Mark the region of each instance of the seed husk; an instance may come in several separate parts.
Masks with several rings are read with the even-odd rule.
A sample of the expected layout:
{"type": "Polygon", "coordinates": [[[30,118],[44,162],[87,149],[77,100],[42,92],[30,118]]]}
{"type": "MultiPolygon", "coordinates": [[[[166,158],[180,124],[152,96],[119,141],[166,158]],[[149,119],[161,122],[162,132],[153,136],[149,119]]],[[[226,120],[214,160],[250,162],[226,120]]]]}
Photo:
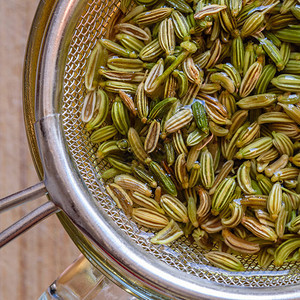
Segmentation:
{"type": "Polygon", "coordinates": [[[200,19],[205,18],[205,17],[210,15],[215,14],[227,8],[227,6],[226,5],[222,5],[213,4],[203,7],[203,9],[197,12],[194,16],[195,19],[200,19]]]}
{"type": "Polygon", "coordinates": [[[293,238],[295,239],[290,239],[284,242],[275,250],[274,257],[274,265],[280,267],[278,266],[282,266],[288,256],[294,251],[298,248],[300,247],[300,242],[299,238],[293,238]]]}
{"type": "Polygon", "coordinates": [[[273,140],[273,144],[280,154],[287,154],[288,156],[292,156],[294,151],[293,148],[293,144],[289,137],[286,135],[282,133],[274,132],[272,132],[273,140]]]}
{"type": "Polygon", "coordinates": [[[145,89],[145,84],[146,83],[142,82],[138,85],[135,96],[135,105],[137,109],[137,114],[139,118],[140,118],[142,123],[146,123],[147,121],[147,117],[149,112],[148,101],[145,89]]]}
{"type": "Polygon", "coordinates": [[[172,133],[179,130],[180,129],[188,124],[192,120],[193,116],[192,112],[188,109],[183,109],[174,114],[170,119],[166,121],[165,127],[165,131],[168,133],[172,133]]]}
{"type": "Polygon", "coordinates": [[[269,213],[267,211],[260,209],[255,209],[255,216],[258,221],[262,224],[268,226],[272,228],[275,228],[275,224],[269,213]]]}
{"type": "Polygon", "coordinates": [[[278,183],[278,182],[274,184],[270,192],[267,203],[267,208],[270,214],[271,218],[271,219],[275,221],[277,219],[280,212],[282,208],[282,191],[280,183],[278,183]]]}
{"type": "Polygon", "coordinates": [[[170,7],[172,7],[177,10],[183,13],[191,13],[193,11],[187,2],[183,0],[167,0],[167,4],[168,3],[170,7]]]}
{"type": "Polygon", "coordinates": [[[145,26],[160,22],[169,16],[173,10],[172,8],[164,7],[155,9],[145,12],[143,12],[139,14],[133,19],[137,24],[141,26],[145,26]]]}
{"type": "Polygon", "coordinates": [[[133,203],[132,201],[126,192],[120,185],[113,183],[106,186],[106,190],[111,197],[115,202],[118,208],[122,209],[125,213],[127,216],[131,216],[133,203]]]}
{"type": "Polygon", "coordinates": [[[199,65],[200,68],[204,68],[206,65],[211,55],[211,51],[209,50],[202,53],[193,55],[194,62],[199,65]]]}
{"type": "Polygon", "coordinates": [[[176,78],[178,87],[177,94],[179,98],[181,98],[185,96],[188,90],[188,86],[189,86],[188,82],[188,78],[187,77],[183,71],[174,70],[172,74],[175,78],[176,78]]]}
{"type": "Polygon", "coordinates": [[[211,239],[210,239],[208,234],[203,230],[199,228],[198,228],[194,230],[192,234],[193,237],[195,242],[201,249],[210,250],[213,248],[213,244],[211,239]]]}
{"type": "Polygon", "coordinates": [[[154,199],[144,195],[144,194],[134,191],[136,192],[132,192],[129,194],[133,202],[143,207],[150,209],[155,210],[161,214],[164,214],[164,210],[160,207],[159,203],[154,199]]]}
{"type": "Polygon", "coordinates": [[[233,167],[234,163],[234,161],[232,160],[228,160],[222,167],[218,175],[217,175],[213,184],[209,191],[210,196],[211,195],[214,194],[214,193],[216,189],[220,183],[221,182],[228,176],[233,167]]]}
{"type": "Polygon", "coordinates": [[[234,256],[230,254],[222,252],[214,251],[208,252],[210,253],[205,254],[205,256],[209,261],[211,264],[219,268],[225,269],[225,270],[234,272],[237,271],[243,271],[245,270],[241,262],[234,256]]]}
{"type": "MultiPolygon", "coordinates": [[[[89,131],[93,129],[99,128],[102,125],[106,118],[108,114],[109,106],[109,100],[107,95],[103,90],[99,89],[96,94],[95,102],[95,106],[93,110],[93,114],[86,125],[86,129],[89,131]]],[[[83,111],[86,109],[83,106],[83,111]]],[[[90,103],[90,100],[86,100],[89,101],[90,103]]],[[[89,111],[91,112],[90,108],[89,111]]],[[[82,112],[82,113],[86,113],[84,112],[82,112]]]]}
{"type": "Polygon", "coordinates": [[[176,152],[178,155],[182,153],[187,154],[188,154],[188,150],[184,141],[183,136],[180,130],[173,134],[173,142],[174,148],[176,152]]]}
{"type": "Polygon", "coordinates": [[[144,41],[148,41],[150,37],[147,32],[139,27],[129,23],[120,23],[114,26],[114,28],[115,30],[132,36],[144,41]]]}
{"type": "Polygon", "coordinates": [[[240,86],[239,95],[244,98],[245,97],[249,95],[255,87],[256,84],[262,72],[262,68],[263,69],[261,60],[258,60],[258,61],[252,64],[249,68],[245,74],[240,86]]]}
{"type": "Polygon", "coordinates": [[[250,159],[255,158],[262,154],[264,152],[268,150],[272,147],[272,138],[267,137],[263,137],[255,140],[253,142],[246,146],[240,149],[236,155],[237,158],[240,159],[250,159]]]}
{"type": "Polygon", "coordinates": [[[96,88],[97,84],[97,71],[100,67],[100,66],[104,65],[107,59],[107,52],[102,46],[99,42],[97,42],[88,59],[86,68],[85,79],[85,86],[88,91],[94,90],[96,88]]]}
{"type": "Polygon", "coordinates": [[[229,128],[229,132],[227,136],[226,135],[226,139],[231,139],[231,138],[235,133],[244,123],[247,119],[248,115],[249,114],[247,110],[239,110],[232,116],[231,121],[232,123],[229,128]]]}
{"type": "Polygon", "coordinates": [[[133,173],[137,178],[143,182],[148,184],[151,188],[157,188],[157,183],[154,179],[152,174],[151,174],[146,170],[140,166],[137,166],[133,165],[132,168],[133,173]]]}
{"type": "Polygon", "coordinates": [[[195,228],[199,227],[199,222],[198,224],[197,216],[196,211],[197,213],[197,206],[196,208],[197,202],[197,198],[196,189],[194,188],[189,188],[184,190],[184,195],[187,202],[188,215],[189,219],[189,220],[195,228]]]}
{"type": "Polygon", "coordinates": [[[239,128],[238,129],[233,136],[230,141],[227,142],[223,137],[223,147],[227,147],[223,149],[223,155],[226,159],[230,160],[233,159],[236,154],[237,154],[238,148],[236,145],[236,144],[241,133],[250,125],[249,122],[246,122],[239,128]]]}
{"type": "Polygon", "coordinates": [[[186,223],[188,222],[187,209],[185,205],[183,205],[181,201],[175,197],[167,194],[161,196],[160,203],[161,206],[164,210],[170,217],[176,221],[186,223]]]}
{"type": "Polygon", "coordinates": [[[206,147],[202,149],[200,157],[200,179],[202,184],[205,189],[210,189],[212,186],[214,182],[214,170],[213,159],[211,154],[206,147]]]}
{"type": "Polygon", "coordinates": [[[300,34],[299,36],[300,31],[298,27],[294,28],[290,26],[279,30],[275,32],[275,34],[281,41],[285,42],[296,43],[296,44],[300,42],[300,34]]]}
{"type": "Polygon", "coordinates": [[[231,57],[231,62],[232,64],[240,74],[243,72],[244,62],[245,55],[245,51],[244,47],[243,42],[240,36],[237,37],[233,39],[231,57]]]}
{"type": "Polygon", "coordinates": [[[200,178],[200,164],[198,163],[194,163],[193,167],[190,169],[188,187],[190,188],[194,187],[199,184],[200,178]]]}
{"type": "MultiPolygon", "coordinates": [[[[233,18],[228,7],[227,7],[224,9],[220,10],[219,15],[221,25],[225,32],[230,33],[234,35],[236,34],[235,31],[237,25],[236,22],[235,18],[233,18]]],[[[221,0],[219,3],[221,7],[221,5],[227,6],[225,0],[221,0]]]]}
{"type": "Polygon", "coordinates": [[[274,45],[272,41],[271,41],[266,38],[262,38],[264,39],[259,39],[260,43],[263,47],[263,48],[269,57],[272,59],[276,66],[279,71],[283,70],[284,66],[284,63],[283,58],[278,48],[274,45]]]}
{"type": "Polygon", "coordinates": [[[192,57],[187,57],[184,61],[182,66],[183,70],[187,77],[189,81],[199,85],[202,83],[203,79],[203,71],[196,66],[194,62],[192,57]]]}
{"type": "Polygon", "coordinates": [[[219,58],[221,54],[222,48],[220,39],[216,39],[213,44],[210,50],[211,55],[207,62],[205,67],[208,68],[212,67],[217,63],[219,58]]]}
{"type": "Polygon", "coordinates": [[[201,228],[205,230],[206,232],[211,234],[220,232],[223,228],[220,217],[219,216],[217,217],[209,217],[205,219],[201,225],[201,228]]]}
{"type": "Polygon", "coordinates": [[[244,208],[237,202],[233,201],[233,202],[229,204],[229,208],[231,212],[231,215],[228,217],[222,217],[221,221],[223,226],[227,227],[228,228],[234,228],[240,224],[238,223],[240,223],[244,213],[244,208]]]}
{"type": "Polygon", "coordinates": [[[265,247],[262,249],[261,249],[258,255],[258,258],[257,258],[259,266],[264,269],[267,269],[272,262],[273,262],[274,258],[274,256],[268,252],[269,248],[265,247]]]}
{"type": "Polygon", "coordinates": [[[221,85],[217,83],[204,83],[204,85],[203,83],[199,89],[202,93],[209,94],[213,94],[221,90],[221,85]]]}
{"type": "Polygon", "coordinates": [[[132,213],[132,217],[134,221],[145,227],[157,230],[163,228],[168,225],[169,221],[168,221],[167,217],[159,213],[154,210],[146,208],[133,208],[132,213]]]}
{"type": "Polygon", "coordinates": [[[147,94],[151,95],[155,93],[156,87],[154,84],[155,80],[163,73],[164,69],[164,63],[163,59],[159,59],[155,65],[153,66],[148,75],[145,81],[145,83],[144,88],[147,94]]]}
{"type": "Polygon", "coordinates": [[[215,66],[216,68],[221,70],[225,72],[230,78],[234,83],[237,89],[240,87],[241,81],[241,77],[239,73],[235,67],[231,64],[230,63],[227,63],[223,64],[219,64],[215,66]]]}
{"type": "Polygon", "coordinates": [[[211,198],[205,189],[199,187],[197,191],[199,198],[199,205],[196,213],[199,223],[203,223],[201,222],[209,215],[211,207],[211,198]]]}
{"type": "Polygon", "coordinates": [[[237,179],[240,187],[245,194],[255,194],[255,190],[253,188],[251,184],[250,169],[250,165],[251,167],[250,161],[246,161],[240,166],[237,172],[237,179]]]}
{"type": "Polygon", "coordinates": [[[173,25],[172,20],[168,19],[166,19],[161,22],[159,30],[159,35],[158,35],[161,48],[166,52],[166,55],[171,55],[174,53],[175,49],[175,34],[173,25]]]}
{"type": "Polygon", "coordinates": [[[216,123],[220,125],[231,125],[232,123],[232,121],[227,118],[227,111],[225,115],[224,115],[218,106],[214,104],[208,104],[206,101],[205,106],[206,112],[211,119],[216,123]]]}
{"type": "Polygon", "coordinates": [[[178,99],[174,97],[170,97],[158,102],[151,110],[149,114],[148,119],[151,120],[155,119],[155,118],[163,116],[163,114],[165,114],[169,111],[173,111],[172,107],[175,105],[175,110],[177,105],[178,99]]]}
{"type": "Polygon", "coordinates": [[[245,109],[254,109],[261,108],[269,106],[274,103],[277,99],[277,96],[274,94],[257,94],[259,95],[249,96],[240,100],[236,103],[240,108],[245,109]]]}
{"type": "Polygon", "coordinates": [[[165,228],[164,228],[160,231],[153,237],[150,239],[151,243],[156,244],[163,244],[165,245],[170,243],[176,240],[184,234],[184,233],[177,223],[172,219],[165,228]]]}
{"type": "Polygon", "coordinates": [[[258,32],[264,20],[265,16],[265,14],[269,11],[279,3],[279,1],[275,1],[272,5],[265,6],[265,9],[262,11],[257,11],[248,17],[241,30],[241,35],[242,37],[246,37],[258,32]]]}
{"type": "Polygon", "coordinates": [[[141,50],[145,45],[144,43],[135,37],[122,33],[116,34],[116,39],[120,42],[123,47],[134,52],[139,53],[141,50]]]}
{"type": "Polygon", "coordinates": [[[212,214],[217,215],[228,206],[230,199],[231,201],[231,196],[233,195],[236,185],[235,179],[231,178],[225,178],[220,184],[217,188],[213,196],[212,201],[212,214]]]}
{"type": "Polygon", "coordinates": [[[112,165],[112,167],[121,171],[123,172],[121,173],[131,173],[131,164],[130,164],[126,162],[122,159],[115,157],[117,156],[110,155],[104,158],[112,165]]]}
{"type": "Polygon", "coordinates": [[[255,87],[256,89],[257,94],[261,94],[265,93],[269,84],[274,77],[276,73],[276,68],[273,64],[269,64],[264,66],[260,76],[255,87]]]}
{"type": "Polygon", "coordinates": [[[258,124],[265,124],[277,122],[282,123],[292,123],[294,122],[286,113],[282,112],[268,112],[263,114],[258,117],[258,124]]]}
{"type": "Polygon", "coordinates": [[[114,125],[108,125],[106,126],[101,128],[93,132],[91,136],[91,142],[94,143],[100,143],[102,142],[110,139],[116,135],[118,131],[114,125]]]}
{"type": "Polygon", "coordinates": [[[199,148],[199,144],[209,135],[207,134],[206,134],[197,128],[195,130],[188,134],[186,141],[187,146],[193,146],[198,145],[198,150],[199,148]]]}
{"type": "Polygon", "coordinates": [[[144,61],[152,61],[154,60],[163,53],[163,49],[161,47],[158,39],[155,39],[152,41],[140,50],[139,57],[144,61]]]}
{"type": "Polygon", "coordinates": [[[115,80],[109,80],[105,81],[99,82],[99,86],[105,90],[107,92],[117,93],[120,91],[118,90],[123,90],[125,92],[131,93],[135,93],[137,89],[137,85],[132,83],[122,82],[115,80]]]}
{"type": "Polygon", "coordinates": [[[174,169],[176,178],[178,183],[180,183],[183,189],[187,189],[189,185],[189,180],[187,171],[186,166],[186,155],[183,153],[182,153],[176,158],[174,169]]]}
{"type": "Polygon", "coordinates": [[[174,183],[170,177],[165,172],[159,164],[153,161],[151,161],[149,165],[149,167],[154,176],[160,184],[164,190],[170,194],[171,195],[176,197],[177,196],[177,192],[176,187],[174,183]]]}
{"type": "Polygon", "coordinates": [[[176,36],[180,39],[184,40],[188,40],[190,36],[190,28],[188,24],[187,20],[183,14],[181,12],[174,10],[172,13],[172,19],[176,36]]]}
{"type": "Polygon", "coordinates": [[[145,163],[148,157],[148,156],[145,150],[139,135],[137,131],[132,127],[128,129],[128,140],[131,147],[131,149],[135,156],[143,163],[145,163]]]}
{"type": "Polygon", "coordinates": [[[291,157],[290,156],[290,160],[295,166],[300,167],[300,153],[296,154],[295,156],[291,157]]]}
{"type": "Polygon", "coordinates": [[[127,190],[130,190],[142,193],[148,197],[150,197],[152,193],[151,190],[146,184],[138,180],[132,176],[127,174],[121,174],[123,175],[118,175],[114,178],[114,182],[123,188],[127,190]]]}
{"type": "Polygon", "coordinates": [[[236,89],[236,87],[234,83],[230,78],[225,72],[221,72],[219,73],[215,73],[211,74],[210,79],[212,82],[217,83],[218,83],[230,93],[234,93],[236,89]]]}
{"type": "Polygon", "coordinates": [[[209,127],[210,131],[215,135],[213,136],[218,136],[220,137],[227,136],[227,135],[229,131],[229,130],[218,125],[212,121],[209,122],[209,127]]]}
{"type": "Polygon", "coordinates": [[[120,152],[120,149],[117,144],[117,141],[113,141],[115,140],[111,141],[106,141],[100,144],[99,148],[98,149],[96,154],[98,159],[103,159],[103,158],[111,153],[120,152]]]}
{"type": "Polygon", "coordinates": [[[282,107],[287,115],[292,119],[299,125],[300,125],[300,108],[298,104],[296,105],[292,104],[288,104],[278,103],[278,105],[282,107]]]}
{"type": "Polygon", "coordinates": [[[298,177],[299,173],[299,169],[298,168],[290,167],[286,167],[288,168],[284,168],[275,172],[273,176],[271,177],[271,181],[274,182],[280,181],[282,180],[295,179],[298,177]]]}
{"type": "Polygon", "coordinates": [[[293,92],[300,92],[300,75],[284,74],[282,74],[276,77],[271,80],[271,83],[279,89],[284,91],[293,92]]]}
{"type": "Polygon", "coordinates": [[[138,72],[143,71],[144,66],[142,61],[140,59],[126,58],[113,57],[115,56],[108,58],[107,63],[107,67],[111,69],[112,70],[130,72],[138,72]]]}
{"type": "Polygon", "coordinates": [[[120,97],[125,105],[133,115],[136,115],[137,113],[137,109],[136,111],[135,105],[133,100],[128,94],[121,90],[120,92],[119,90],[119,93],[120,97]]]}
{"type": "Polygon", "coordinates": [[[286,223],[288,215],[288,211],[286,210],[284,205],[282,206],[275,223],[275,229],[276,233],[280,239],[281,238],[282,238],[284,234],[286,226],[286,223]]]}
{"type": "Polygon", "coordinates": [[[144,144],[144,148],[147,153],[151,153],[152,152],[156,149],[159,138],[160,132],[160,124],[158,121],[154,120],[151,124],[148,130],[148,131],[144,144]]]}
{"type": "Polygon", "coordinates": [[[240,238],[236,236],[227,229],[223,229],[222,231],[222,235],[227,246],[228,246],[232,249],[241,253],[252,254],[257,253],[260,249],[260,248],[259,244],[248,241],[240,238]]]}
{"type": "Polygon", "coordinates": [[[197,127],[205,133],[208,133],[209,131],[207,118],[204,106],[201,102],[202,101],[196,101],[192,104],[192,108],[193,116],[197,125],[197,127]]]}
{"type": "Polygon", "coordinates": [[[85,97],[81,114],[81,120],[86,123],[90,121],[94,114],[95,107],[96,103],[96,92],[94,91],[90,91],[92,92],[87,93],[86,97],[85,97]]]}
{"type": "Polygon", "coordinates": [[[130,82],[139,83],[142,81],[143,81],[144,75],[144,73],[142,72],[131,72],[111,70],[102,68],[101,67],[98,71],[99,75],[111,80],[126,81],[130,82]]]}
{"type": "Polygon", "coordinates": [[[236,143],[236,146],[240,148],[252,142],[255,138],[259,136],[260,128],[260,127],[256,121],[251,124],[244,130],[240,133],[239,137],[236,143]]]}
{"type": "Polygon", "coordinates": [[[127,135],[128,129],[129,131],[130,122],[128,114],[128,111],[123,102],[122,102],[120,97],[116,97],[111,109],[111,114],[113,122],[113,123],[119,132],[123,135],[127,135]]]}
{"type": "Polygon", "coordinates": [[[111,168],[106,170],[101,174],[101,178],[105,181],[106,181],[113,178],[117,175],[122,174],[122,171],[119,170],[114,168],[111,168]]]}
{"type": "Polygon", "coordinates": [[[288,162],[288,155],[284,154],[282,156],[270,165],[269,166],[265,168],[264,173],[265,171],[266,176],[271,177],[274,173],[274,172],[278,171],[286,166],[288,162]]]}
{"type": "Polygon", "coordinates": [[[101,39],[100,42],[103,47],[104,47],[108,50],[116,54],[126,58],[137,58],[137,54],[133,51],[129,50],[114,42],[107,39],[101,39]]]}
{"type": "Polygon", "coordinates": [[[243,206],[254,208],[266,208],[267,204],[267,201],[268,197],[264,195],[247,195],[243,197],[240,202],[243,206]]]}
{"type": "Polygon", "coordinates": [[[251,217],[244,216],[241,222],[243,226],[255,235],[260,238],[266,240],[272,241],[276,241],[277,240],[277,236],[274,230],[270,227],[262,224],[258,222],[255,218],[251,217]]]}

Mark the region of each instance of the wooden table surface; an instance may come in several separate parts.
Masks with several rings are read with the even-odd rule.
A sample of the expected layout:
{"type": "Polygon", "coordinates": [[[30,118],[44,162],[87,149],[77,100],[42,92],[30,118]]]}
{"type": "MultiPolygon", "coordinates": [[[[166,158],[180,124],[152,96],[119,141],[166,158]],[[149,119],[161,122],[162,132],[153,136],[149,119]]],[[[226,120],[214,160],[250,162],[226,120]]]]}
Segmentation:
{"type": "MultiPolygon", "coordinates": [[[[0,198],[39,182],[37,177],[28,148],[23,120],[22,99],[22,72],[26,43],[34,13],[38,4],[38,0],[0,0],[0,99],[0,198]]],[[[79,252],[63,229],[55,215],[53,215],[0,250],[0,300],[37,299],[53,280],[78,256],[79,252]]],[[[44,197],[0,215],[0,230],[4,228],[40,204],[46,201],[44,197]]]]}

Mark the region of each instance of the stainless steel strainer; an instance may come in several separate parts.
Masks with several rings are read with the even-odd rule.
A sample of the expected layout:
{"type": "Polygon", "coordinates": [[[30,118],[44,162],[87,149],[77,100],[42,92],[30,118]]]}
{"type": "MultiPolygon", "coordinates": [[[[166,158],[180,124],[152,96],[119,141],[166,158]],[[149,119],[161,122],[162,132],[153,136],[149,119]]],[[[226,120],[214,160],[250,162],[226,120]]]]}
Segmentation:
{"type": "MultiPolygon", "coordinates": [[[[101,172],[109,167],[103,163],[97,164],[95,150],[80,120],[80,113],[84,96],[84,76],[86,60],[97,40],[106,34],[119,12],[119,1],[50,0],[40,3],[32,28],[25,64],[25,118],[32,152],[36,155],[36,140],[38,145],[44,173],[44,182],[37,185],[33,190],[35,197],[45,192],[46,187],[52,201],[36,211],[23,221],[5,231],[0,237],[0,241],[7,241],[43,217],[61,209],[73,222],[61,215],[62,222],[81,250],[93,263],[100,263],[99,267],[111,278],[139,297],[146,299],[162,299],[166,298],[193,299],[299,299],[300,263],[285,264],[281,269],[271,266],[265,271],[260,270],[254,256],[247,256],[242,259],[247,271],[238,273],[229,272],[212,267],[204,257],[202,250],[185,238],[180,239],[170,246],[152,245],[149,240],[153,233],[138,226],[120,211],[106,193],[101,180],[101,172]],[[73,223],[83,232],[85,236],[74,227],[73,223]],[[87,240],[85,235],[91,240],[92,244],[87,240]]],[[[11,197],[2,202],[2,209],[23,201],[23,197],[11,197]]]]}

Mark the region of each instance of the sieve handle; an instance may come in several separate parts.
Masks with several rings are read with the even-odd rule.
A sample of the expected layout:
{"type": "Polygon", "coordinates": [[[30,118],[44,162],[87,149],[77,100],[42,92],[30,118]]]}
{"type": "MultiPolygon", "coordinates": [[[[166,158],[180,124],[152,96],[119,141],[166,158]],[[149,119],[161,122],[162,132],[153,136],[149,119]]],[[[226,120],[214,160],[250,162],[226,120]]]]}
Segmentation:
{"type": "Polygon", "coordinates": [[[100,300],[105,299],[131,300],[136,299],[113,283],[96,268],[81,254],[58,278],[54,281],[40,297],[39,300],[55,300],[59,299],[66,300],[79,300],[83,299],[87,300],[96,299],[100,300]]]}
{"type": "Polygon", "coordinates": [[[1,199],[0,200],[0,212],[1,212],[8,209],[18,205],[38,198],[46,194],[47,192],[44,182],[40,182],[30,187],[18,192],[8,196],[1,199]]]}
{"type": "MultiPolygon", "coordinates": [[[[52,202],[48,201],[32,211],[0,233],[0,248],[39,222],[55,212],[59,210],[52,202]]],[[[1,199],[0,200],[0,213],[6,210],[21,204],[38,198],[46,194],[47,192],[44,182],[40,182],[40,183],[1,199]]]]}

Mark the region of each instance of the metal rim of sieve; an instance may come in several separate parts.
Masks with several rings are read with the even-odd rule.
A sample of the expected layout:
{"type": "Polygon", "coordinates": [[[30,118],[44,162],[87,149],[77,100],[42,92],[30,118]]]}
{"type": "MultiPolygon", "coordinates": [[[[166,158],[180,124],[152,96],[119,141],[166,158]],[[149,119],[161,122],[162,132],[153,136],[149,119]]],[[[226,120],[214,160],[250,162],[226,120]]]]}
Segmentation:
{"type": "MultiPolygon", "coordinates": [[[[97,204],[91,195],[75,163],[76,158],[70,156],[63,119],[64,79],[66,62],[70,54],[70,44],[73,38],[74,31],[87,6],[91,7],[94,1],[66,0],[64,1],[50,1],[46,4],[41,2],[33,24],[25,66],[24,95],[24,107],[26,107],[26,100],[35,101],[35,121],[32,120],[33,112],[24,117],[28,125],[35,123],[36,138],[44,172],[44,180],[52,201],[66,213],[70,218],[99,248],[99,254],[107,265],[102,267],[109,276],[140,297],[150,299],[160,299],[164,297],[191,299],[195,298],[210,299],[257,299],[261,296],[265,299],[299,299],[298,284],[291,285],[256,288],[226,285],[196,277],[178,270],[165,264],[132,243],[128,237],[97,204]],[[46,14],[49,19],[45,21],[45,31],[41,33],[37,26],[46,14]],[[42,34],[39,54],[37,55],[35,41],[42,34]],[[26,85],[33,82],[33,77],[37,84],[26,85]]],[[[27,126],[31,149],[34,154],[35,134],[31,126],[27,126]]],[[[89,249],[81,249],[93,261],[93,253],[89,249]]],[[[73,53],[74,57],[80,53],[73,53]]]]}

